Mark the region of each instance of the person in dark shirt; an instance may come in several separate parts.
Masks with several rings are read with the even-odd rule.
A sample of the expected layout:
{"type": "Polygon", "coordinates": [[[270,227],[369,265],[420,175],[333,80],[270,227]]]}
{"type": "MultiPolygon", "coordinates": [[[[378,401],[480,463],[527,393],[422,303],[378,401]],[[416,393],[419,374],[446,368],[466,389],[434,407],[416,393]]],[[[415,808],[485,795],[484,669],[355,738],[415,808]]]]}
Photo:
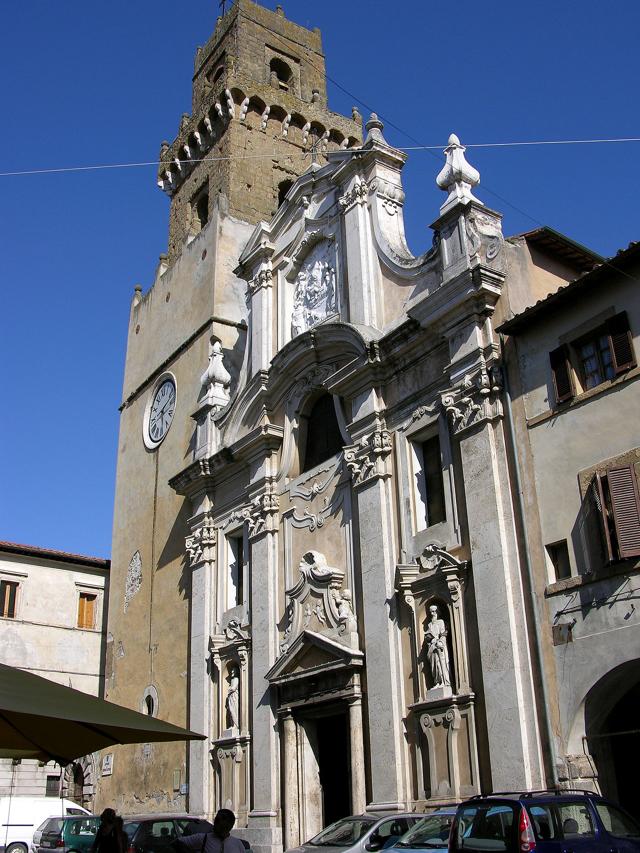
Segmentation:
{"type": "Polygon", "coordinates": [[[194,851],[194,853],[245,853],[245,848],[241,840],[230,835],[232,829],[235,823],[235,814],[228,809],[220,809],[216,815],[213,824],[213,832],[195,834],[181,837],[176,846],[183,851],[194,851]]]}
{"type": "Polygon", "coordinates": [[[116,812],[110,808],[106,808],[101,815],[101,821],[92,848],[92,853],[126,853],[126,849],[123,845],[122,832],[118,830],[116,812]]]}

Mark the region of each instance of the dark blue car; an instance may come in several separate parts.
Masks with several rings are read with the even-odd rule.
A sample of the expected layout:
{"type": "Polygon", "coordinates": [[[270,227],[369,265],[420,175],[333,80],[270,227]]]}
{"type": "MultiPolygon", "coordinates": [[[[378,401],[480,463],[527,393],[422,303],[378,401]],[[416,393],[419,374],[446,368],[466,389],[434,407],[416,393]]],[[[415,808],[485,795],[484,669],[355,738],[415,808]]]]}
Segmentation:
{"type": "Polygon", "coordinates": [[[551,853],[640,853],[640,825],[627,813],[618,806],[594,794],[578,791],[563,791],[520,794],[501,794],[474,797],[458,806],[449,841],[449,853],[551,853]]]}

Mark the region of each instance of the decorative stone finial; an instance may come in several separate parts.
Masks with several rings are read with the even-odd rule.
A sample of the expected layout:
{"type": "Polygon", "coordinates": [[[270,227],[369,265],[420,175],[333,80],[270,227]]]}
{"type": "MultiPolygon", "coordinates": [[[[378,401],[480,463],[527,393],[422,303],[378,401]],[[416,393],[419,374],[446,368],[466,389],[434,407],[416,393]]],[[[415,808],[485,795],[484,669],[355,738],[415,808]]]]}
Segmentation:
{"type": "Polygon", "coordinates": [[[201,383],[202,387],[207,389],[207,401],[218,406],[225,406],[229,400],[229,385],[232,378],[223,363],[223,354],[221,345],[218,340],[213,339],[210,345],[209,362],[207,368],[201,377],[201,383]]]}
{"type": "Polygon", "coordinates": [[[353,106],[352,109],[352,119],[357,122],[361,122],[362,120],[361,114],[355,106],[353,106]]]}
{"type": "Polygon", "coordinates": [[[468,163],[464,155],[465,147],[461,145],[457,136],[452,133],[449,138],[448,145],[444,150],[447,159],[445,165],[436,178],[436,183],[440,188],[448,193],[448,197],[440,209],[441,214],[444,213],[457,203],[468,204],[471,200],[483,204],[472,194],[471,189],[479,184],[480,180],[479,172],[468,163]]]}
{"type": "Polygon", "coordinates": [[[379,119],[376,113],[372,113],[365,126],[367,132],[367,136],[365,141],[365,145],[371,142],[376,142],[388,145],[382,133],[384,126],[382,122],[379,119]]]}

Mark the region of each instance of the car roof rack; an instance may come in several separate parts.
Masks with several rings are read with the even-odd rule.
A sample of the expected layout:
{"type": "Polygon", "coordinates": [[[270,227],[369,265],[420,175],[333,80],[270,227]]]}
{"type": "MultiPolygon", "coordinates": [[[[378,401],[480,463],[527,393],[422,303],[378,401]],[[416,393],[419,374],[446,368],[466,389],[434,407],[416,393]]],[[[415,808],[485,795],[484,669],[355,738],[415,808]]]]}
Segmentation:
{"type": "Polygon", "coordinates": [[[497,791],[485,794],[481,794],[473,795],[469,800],[483,799],[484,798],[505,796],[518,797],[524,797],[540,795],[554,795],[558,796],[566,793],[575,794],[580,794],[584,796],[599,796],[596,792],[574,788],[545,788],[547,789],[524,790],[497,791]]]}

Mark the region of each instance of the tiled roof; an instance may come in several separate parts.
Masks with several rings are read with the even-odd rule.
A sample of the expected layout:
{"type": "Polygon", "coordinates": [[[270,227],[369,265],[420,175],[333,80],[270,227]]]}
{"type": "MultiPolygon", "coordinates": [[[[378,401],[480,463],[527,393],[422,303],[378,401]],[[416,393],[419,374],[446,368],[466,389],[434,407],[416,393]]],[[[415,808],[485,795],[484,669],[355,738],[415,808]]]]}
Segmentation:
{"type": "Polygon", "coordinates": [[[516,235],[509,239],[524,239],[529,243],[559,257],[575,266],[582,273],[592,270],[596,264],[603,262],[605,258],[587,247],[567,237],[563,234],[547,226],[542,226],[536,229],[516,235]]]}
{"type": "Polygon", "coordinates": [[[57,550],[44,548],[4,541],[0,541],[0,552],[6,552],[28,557],[46,558],[76,564],[84,565],[108,570],[110,567],[110,560],[65,552],[57,550]]]}

